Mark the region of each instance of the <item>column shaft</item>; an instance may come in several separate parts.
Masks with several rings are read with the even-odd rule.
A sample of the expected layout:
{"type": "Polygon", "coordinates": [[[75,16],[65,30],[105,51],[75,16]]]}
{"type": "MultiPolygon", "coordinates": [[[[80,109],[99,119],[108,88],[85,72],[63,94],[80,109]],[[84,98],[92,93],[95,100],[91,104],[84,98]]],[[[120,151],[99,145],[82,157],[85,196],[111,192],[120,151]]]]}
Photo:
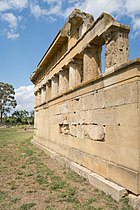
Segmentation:
{"type": "Polygon", "coordinates": [[[62,69],[59,73],[59,92],[60,94],[66,92],[68,90],[69,86],[69,70],[67,69],[62,69]]]}
{"type": "Polygon", "coordinates": [[[102,50],[101,46],[97,45],[90,45],[90,47],[86,48],[83,52],[84,56],[83,61],[83,80],[86,81],[93,79],[96,79],[101,73],[101,48],[102,50]]]}
{"type": "Polygon", "coordinates": [[[78,60],[73,60],[75,61],[71,61],[69,64],[69,89],[73,88],[78,85],[82,82],[83,73],[82,62],[78,60]]]}
{"type": "Polygon", "coordinates": [[[59,84],[59,79],[58,75],[55,75],[51,80],[51,87],[52,85],[51,92],[51,96],[52,98],[57,96],[58,94],[58,92],[59,88],[58,90],[59,84]]]}
{"type": "Polygon", "coordinates": [[[115,28],[106,32],[105,31],[104,37],[106,46],[105,59],[105,68],[106,70],[112,67],[118,66],[128,61],[129,50],[128,47],[128,36],[129,30],[124,28],[115,28]]]}

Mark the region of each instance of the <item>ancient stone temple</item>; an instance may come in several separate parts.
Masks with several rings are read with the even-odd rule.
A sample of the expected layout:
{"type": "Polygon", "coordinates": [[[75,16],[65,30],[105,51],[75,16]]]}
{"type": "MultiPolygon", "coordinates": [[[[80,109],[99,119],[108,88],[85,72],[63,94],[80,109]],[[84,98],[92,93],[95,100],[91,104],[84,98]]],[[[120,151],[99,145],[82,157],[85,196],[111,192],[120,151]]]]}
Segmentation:
{"type": "MultiPolygon", "coordinates": [[[[31,80],[35,86],[35,129],[33,142],[42,147],[51,154],[56,156],[56,158],[63,160],[73,169],[89,179],[90,182],[99,177],[104,180],[104,185],[109,184],[110,188],[117,185],[137,195],[140,194],[140,59],[128,60],[129,49],[128,42],[129,27],[116,22],[113,17],[103,12],[95,22],[91,15],[90,15],[75,9],[70,15],[67,22],[57,35],[52,43],[42,58],[33,74],[32,73],[31,80]],[[102,60],[105,67],[102,71],[102,60]],[[111,187],[110,183],[113,183],[111,187]]],[[[96,186],[100,188],[99,182],[96,186]]]]}

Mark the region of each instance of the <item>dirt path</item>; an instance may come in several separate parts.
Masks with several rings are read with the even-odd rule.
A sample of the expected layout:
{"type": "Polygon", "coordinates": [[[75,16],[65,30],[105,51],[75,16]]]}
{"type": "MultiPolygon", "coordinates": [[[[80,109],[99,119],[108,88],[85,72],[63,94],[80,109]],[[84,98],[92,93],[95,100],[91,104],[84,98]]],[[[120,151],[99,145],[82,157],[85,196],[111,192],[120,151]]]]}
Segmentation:
{"type": "Polygon", "coordinates": [[[132,209],[128,204],[127,198],[124,198],[121,202],[117,203],[109,196],[91,186],[86,180],[63,166],[59,165],[56,161],[52,159],[43,152],[30,143],[33,133],[22,130],[10,129],[0,129],[0,210],[29,210],[27,209],[36,210],[130,210],[132,209]]]}

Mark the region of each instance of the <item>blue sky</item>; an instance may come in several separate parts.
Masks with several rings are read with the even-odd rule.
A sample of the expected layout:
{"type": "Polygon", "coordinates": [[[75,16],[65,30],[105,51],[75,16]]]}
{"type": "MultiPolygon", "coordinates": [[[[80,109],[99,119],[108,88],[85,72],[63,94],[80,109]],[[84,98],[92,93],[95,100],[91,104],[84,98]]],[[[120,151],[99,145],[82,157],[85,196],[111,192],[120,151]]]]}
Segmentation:
{"type": "Polygon", "coordinates": [[[102,12],[106,12],[112,14],[118,22],[125,24],[130,25],[131,29],[129,38],[130,40],[130,60],[136,57],[140,57],[140,4],[139,0],[131,1],[133,0],[62,0],[0,0],[0,71],[0,81],[9,83],[13,85],[16,91],[16,96],[18,103],[17,109],[22,109],[33,110],[33,87],[29,78],[32,73],[35,69],[41,58],[58,32],[62,27],[71,11],[75,8],[78,8],[93,15],[95,20],[102,12]]]}

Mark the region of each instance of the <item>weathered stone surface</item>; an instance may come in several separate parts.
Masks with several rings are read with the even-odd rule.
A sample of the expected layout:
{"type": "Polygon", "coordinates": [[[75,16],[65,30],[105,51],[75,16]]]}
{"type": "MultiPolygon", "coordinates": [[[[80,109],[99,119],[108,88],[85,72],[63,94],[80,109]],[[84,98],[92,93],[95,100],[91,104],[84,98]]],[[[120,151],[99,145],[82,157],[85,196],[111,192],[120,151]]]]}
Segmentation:
{"type": "Polygon", "coordinates": [[[82,62],[78,60],[72,60],[71,62],[70,60],[69,67],[69,89],[71,89],[78,85],[82,82],[82,62]]]}
{"type": "Polygon", "coordinates": [[[69,71],[66,69],[63,70],[62,68],[62,71],[59,72],[59,92],[60,94],[63,93],[68,90],[69,86],[69,71]]]}
{"type": "Polygon", "coordinates": [[[105,134],[103,126],[99,125],[88,125],[86,126],[85,127],[84,132],[84,136],[89,139],[99,141],[103,141],[105,137],[105,134]]]}
{"type": "MultiPolygon", "coordinates": [[[[112,196],[115,200],[119,201],[121,198],[127,194],[127,191],[122,187],[110,181],[109,181],[95,173],[94,173],[88,169],[64,157],[63,157],[59,154],[47,148],[40,144],[37,143],[39,142],[32,141],[34,144],[38,146],[45,151],[54,159],[58,161],[59,163],[64,164],[69,167],[75,172],[87,179],[90,183],[91,184],[95,187],[102,190],[106,193],[112,196]]],[[[131,205],[133,204],[131,200],[133,199],[130,199],[130,203],[131,205]]]]}
{"type": "Polygon", "coordinates": [[[105,66],[106,70],[117,65],[119,65],[128,61],[128,38],[129,28],[126,27],[126,28],[115,27],[105,32],[104,34],[106,46],[105,61],[105,66]]]}
{"type": "Polygon", "coordinates": [[[128,198],[129,196],[129,203],[133,208],[135,210],[140,210],[140,195],[138,196],[137,196],[133,194],[129,194],[128,198]]]}
{"type": "Polygon", "coordinates": [[[90,170],[105,178],[104,185],[100,184],[103,179],[99,180],[96,176],[91,176],[90,181],[94,183],[106,192],[119,193],[113,197],[118,200],[120,195],[119,190],[115,189],[109,183],[109,188],[107,187],[108,183],[107,179],[112,181],[124,187],[128,190],[136,194],[140,194],[140,111],[140,59],[135,59],[128,62],[128,37],[129,27],[118,23],[109,15],[104,13],[94,22],[92,16],[84,13],[76,9],[70,16],[66,24],[56,37],[45,55],[44,55],[31,79],[35,85],[35,126],[34,141],[59,154],[69,160],[87,168],[87,170],[78,168],[77,170],[87,178],[86,171],[90,170]],[[105,63],[106,67],[105,73],[101,73],[101,49],[104,44],[106,45],[105,63]]]}
{"type": "Polygon", "coordinates": [[[118,106],[128,104],[137,103],[137,82],[131,82],[133,83],[128,83],[123,85],[119,85],[115,87],[109,88],[104,90],[105,107],[114,106],[118,106]],[[125,90],[129,90],[128,92],[125,90]]]}
{"type": "Polygon", "coordinates": [[[87,81],[89,80],[98,78],[99,75],[101,75],[101,46],[97,45],[90,45],[90,46],[85,49],[84,48],[83,55],[83,81],[87,81]]]}
{"type": "Polygon", "coordinates": [[[59,80],[58,75],[55,75],[51,80],[51,90],[52,88],[51,93],[51,98],[56,97],[58,94],[59,90],[58,86],[59,88],[58,83],[59,85],[59,80]]]}
{"type": "Polygon", "coordinates": [[[89,175],[89,181],[91,184],[99,189],[103,190],[106,193],[110,195],[117,201],[118,201],[124,196],[127,194],[127,191],[125,190],[126,189],[116,184],[111,182],[108,180],[107,180],[104,178],[92,172],[89,175]]]}

